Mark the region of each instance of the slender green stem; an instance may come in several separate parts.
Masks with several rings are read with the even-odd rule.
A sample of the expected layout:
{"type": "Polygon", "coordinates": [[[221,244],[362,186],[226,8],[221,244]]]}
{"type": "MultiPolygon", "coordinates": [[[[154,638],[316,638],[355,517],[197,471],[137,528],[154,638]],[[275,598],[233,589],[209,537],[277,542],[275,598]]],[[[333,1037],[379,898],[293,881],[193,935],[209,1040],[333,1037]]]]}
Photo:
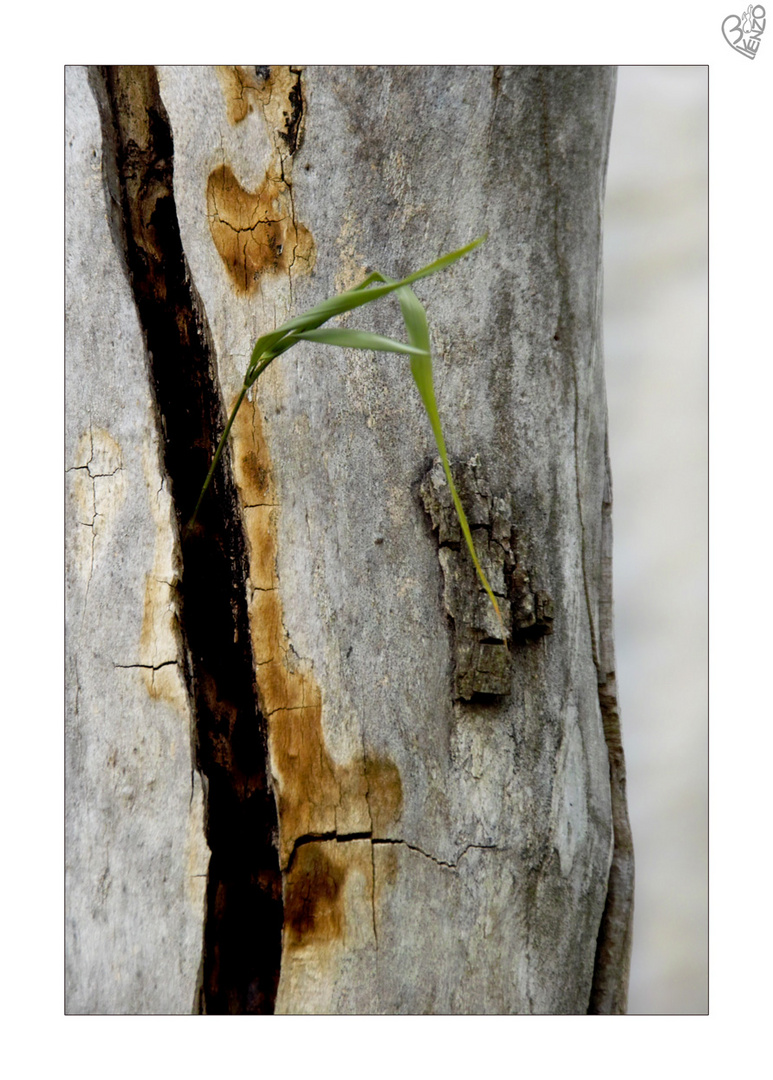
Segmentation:
{"type": "Polygon", "coordinates": [[[492,604],[502,632],[503,639],[506,645],[506,634],[503,621],[497,600],[479,562],[467,518],[453,480],[442,434],[438,426],[435,431],[437,443],[441,453],[441,460],[463,534],[473,563],[479,578],[492,604]]]}
{"type": "Polygon", "coordinates": [[[507,645],[507,636],[499,606],[495,595],[479,562],[469,524],[454,482],[441,427],[431,375],[422,378],[419,387],[431,425],[463,535],[471,558],[479,578],[491,602],[501,629],[503,641],[507,645]]]}
{"type": "Polygon", "coordinates": [[[195,524],[198,512],[205,494],[211,481],[237,413],[248,390],[248,386],[243,386],[231,413],[215,453],[214,457],[198,499],[192,516],[187,526],[187,530],[192,530],[195,524]]]}

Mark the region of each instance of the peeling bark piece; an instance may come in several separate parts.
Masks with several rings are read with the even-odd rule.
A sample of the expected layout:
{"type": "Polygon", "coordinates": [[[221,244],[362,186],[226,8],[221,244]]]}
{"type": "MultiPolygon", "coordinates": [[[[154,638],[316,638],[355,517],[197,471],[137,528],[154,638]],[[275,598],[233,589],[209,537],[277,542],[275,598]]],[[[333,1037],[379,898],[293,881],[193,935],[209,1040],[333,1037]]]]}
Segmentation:
{"type": "Polygon", "coordinates": [[[529,561],[528,546],[524,538],[513,531],[513,543],[509,550],[511,563],[510,584],[510,593],[513,599],[513,624],[516,636],[523,641],[536,640],[545,635],[553,633],[554,606],[552,598],[545,590],[533,587],[534,570],[529,570],[529,561]]]}
{"type": "Polygon", "coordinates": [[[421,498],[438,534],[440,563],[443,569],[445,607],[454,624],[455,646],[454,697],[468,702],[474,695],[499,697],[510,693],[510,668],[507,642],[514,637],[519,640],[535,639],[552,632],[553,602],[548,593],[532,586],[533,573],[527,569],[527,545],[514,529],[506,499],[492,495],[484,478],[479,454],[466,463],[452,466],[454,480],[470,524],[477,554],[483,570],[499,602],[506,638],[502,640],[502,628],[478,576],[462,537],[458,519],[441,461],[437,458],[420,486],[421,498]]]}

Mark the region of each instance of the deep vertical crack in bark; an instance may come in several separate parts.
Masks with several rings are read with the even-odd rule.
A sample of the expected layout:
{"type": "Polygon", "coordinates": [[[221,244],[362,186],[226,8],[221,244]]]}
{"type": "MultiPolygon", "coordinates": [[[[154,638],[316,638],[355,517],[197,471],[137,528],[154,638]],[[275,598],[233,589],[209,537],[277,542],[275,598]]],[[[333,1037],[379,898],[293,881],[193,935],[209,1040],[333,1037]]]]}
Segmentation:
{"type": "Polygon", "coordinates": [[[214,350],[202,305],[192,284],[182,244],[173,191],[173,137],[153,66],[91,68],[90,82],[99,106],[108,211],[112,234],[130,281],[146,345],[166,472],[170,479],[180,537],[182,567],[178,614],[186,663],[186,677],[195,717],[194,746],[206,793],[206,833],[211,852],[198,1009],[210,1013],[272,1013],[279,977],[283,917],[275,803],[268,779],[266,725],[258,705],[247,610],[245,542],[227,453],[200,511],[196,531],[184,532],[225,420],[216,378],[214,350]]]}

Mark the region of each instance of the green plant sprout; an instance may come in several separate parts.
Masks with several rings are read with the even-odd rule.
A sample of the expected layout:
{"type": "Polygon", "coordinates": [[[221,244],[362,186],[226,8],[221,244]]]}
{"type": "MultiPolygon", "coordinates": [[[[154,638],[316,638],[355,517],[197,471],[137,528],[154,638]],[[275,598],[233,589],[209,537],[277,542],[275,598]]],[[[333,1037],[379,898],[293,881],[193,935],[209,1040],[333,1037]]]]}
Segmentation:
{"type": "Polygon", "coordinates": [[[410,368],[430,422],[464,538],[477,573],[490,599],[506,639],[499,606],[478,559],[469,525],[452,477],[434,391],[428,322],[425,310],[410,287],[412,283],[443,269],[478,247],[486,238],[485,234],[465,246],[444,256],[421,269],[397,281],[385,278],[377,272],[372,273],[359,285],[320,303],[259,338],[254,346],[241,390],[220,440],[188,526],[192,531],[203,498],[210,484],[235,418],[247,392],[274,359],[302,340],[348,348],[407,354],[410,358],[410,368]],[[396,291],[409,341],[405,343],[369,332],[337,327],[320,328],[330,319],[387,295],[396,291]]]}

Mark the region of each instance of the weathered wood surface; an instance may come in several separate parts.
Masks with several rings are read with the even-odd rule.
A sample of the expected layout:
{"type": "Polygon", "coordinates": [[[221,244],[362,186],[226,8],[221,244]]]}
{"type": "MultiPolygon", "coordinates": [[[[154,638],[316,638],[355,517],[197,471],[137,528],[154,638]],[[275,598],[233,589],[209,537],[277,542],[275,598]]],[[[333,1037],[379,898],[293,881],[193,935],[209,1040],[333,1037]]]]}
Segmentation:
{"type": "MultiPolygon", "coordinates": [[[[600,339],[601,208],[614,79],[609,69],[365,68],[161,68],[157,87],[174,141],[174,196],[182,246],[211,339],[223,403],[231,406],[256,336],[374,269],[396,277],[488,230],[488,243],[463,262],[416,287],[430,317],[439,408],[451,457],[462,463],[478,458],[492,506],[505,506],[530,591],[517,596],[537,598],[546,634],[511,636],[507,679],[496,669],[492,696],[460,694],[454,626],[447,609],[442,550],[420,490],[436,455],[431,432],[404,358],[301,345],[269,367],[233,429],[232,462],[246,542],[246,591],[253,658],[276,804],[284,918],[275,1007],[279,1012],[587,1012],[604,981],[602,1012],[624,1008],[629,940],[598,961],[597,941],[607,898],[614,837],[610,769],[598,688],[613,676],[602,531],[606,481],[606,412],[600,339]]],[[[126,421],[140,446],[156,435],[153,418],[118,412],[128,389],[91,379],[99,342],[88,342],[84,393],[126,421]]],[[[401,337],[398,304],[385,301],[349,317],[349,323],[401,337]]],[[[127,584],[121,591],[121,634],[143,618],[144,600],[127,584]]],[[[136,698],[132,738],[149,727],[157,701],[136,698]]],[[[145,588],[138,523],[132,551],[119,556],[145,588]]],[[[186,812],[154,821],[162,835],[188,829],[186,812]]],[[[623,887],[614,942],[627,933],[631,905],[623,887]]],[[[141,517],[147,483],[123,504],[141,517]]],[[[73,771],[68,788],[79,804],[89,793],[73,771]]],[[[125,284],[109,279],[110,303],[125,295],[125,284]]],[[[617,836],[627,826],[617,783],[617,836]]],[[[109,655],[143,659],[123,643],[109,655]]],[[[170,887],[182,890],[183,868],[175,866],[170,887]]],[[[84,845],[105,825],[83,826],[84,845]]],[[[70,637],[80,674],[82,645],[70,637]]],[[[106,552],[92,564],[109,575],[106,552]]],[[[107,427],[125,450],[128,435],[107,427]]],[[[93,639],[96,613],[83,621],[93,639]]]]}
{"type": "Polygon", "coordinates": [[[169,487],[160,469],[158,423],[152,407],[143,342],[132,297],[108,229],[102,171],[102,138],[96,104],[83,68],[69,68],[66,85],[67,214],[67,413],[66,424],[67,504],[66,951],[66,1008],[69,1013],[127,1013],[188,1012],[193,1008],[199,971],[208,853],[204,842],[202,784],[192,764],[190,707],[182,675],[179,639],[175,626],[176,543],[169,487]]]}

